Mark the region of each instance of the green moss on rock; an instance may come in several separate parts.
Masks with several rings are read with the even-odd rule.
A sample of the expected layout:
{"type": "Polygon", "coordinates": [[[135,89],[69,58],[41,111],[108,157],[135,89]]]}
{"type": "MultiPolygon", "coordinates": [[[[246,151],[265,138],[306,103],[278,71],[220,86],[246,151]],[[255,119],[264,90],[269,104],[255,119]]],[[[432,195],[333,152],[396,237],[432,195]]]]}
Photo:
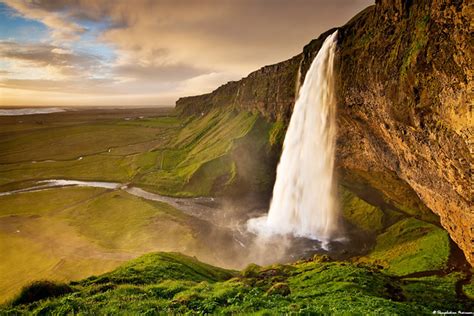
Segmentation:
{"type": "Polygon", "coordinates": [[[450,251],[449,237],[446,231],[434,225],[412,218],[408,218],[398,222],[391,226],[383,233],[377,237],[375,248],[365,259],[383,266],[386,272],[393,275],[405,275],[422,271],[437,270],[445,268],[449,259],[450,251]]]}
{"type": "Polygon", "coordinates": [[[378,231],[382,229],[384,225],[384,212],[379,208],[370,204],[359,198],[354,194],[341,186],[340,191],[340,200],[344,218],[353,225],[365,231],[378,231]]]}
{"type": "Polygon", "coordinates": [[[275,145],[282,145],[283,143],[286,131],[286,127],[287,127],[283,121],[278,121],[274,123],[273,122],[269,135],[269,141],[272,146],[275,145]]]}
{"type": "Polygon", "coordinates": [[[463,286],[463,291],[466,296],[472,300],[474,300],[474,278],[473,280],[471,276],[471,281],[463,286]]]}
{"type": "Polygon", "coordinates": [[[247,278],[250,278],[258,276],[262,268],[262,267],[256,264],[249,264],[241,273],[241,275],[247,278]]]}
{"type": "Polygon", "coordinates": [[[279,283],[276,283],[269,288],[266,293],[268,295],[275,295],[288,296],[291,292],[290,288],[287,283],[281,282],[277,282],[279,283]]]}

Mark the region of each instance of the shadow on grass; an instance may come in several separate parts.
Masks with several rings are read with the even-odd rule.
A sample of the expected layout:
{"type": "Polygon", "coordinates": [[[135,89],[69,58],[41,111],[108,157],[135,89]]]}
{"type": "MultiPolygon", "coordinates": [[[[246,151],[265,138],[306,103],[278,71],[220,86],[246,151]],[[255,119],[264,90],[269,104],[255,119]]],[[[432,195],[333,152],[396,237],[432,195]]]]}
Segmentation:
{"type": "Polygon", "coordinates": [[[9,303],[13,306],[17,306],[23,304],[27,304],[31,303],[48,298],[58,297],[59,296],[73,292],[72,288],[66,284],[62,283],[57,283],[50,281],[43,280],[39,281],[36,281],[24,287],[16,297],[9,303]]]}

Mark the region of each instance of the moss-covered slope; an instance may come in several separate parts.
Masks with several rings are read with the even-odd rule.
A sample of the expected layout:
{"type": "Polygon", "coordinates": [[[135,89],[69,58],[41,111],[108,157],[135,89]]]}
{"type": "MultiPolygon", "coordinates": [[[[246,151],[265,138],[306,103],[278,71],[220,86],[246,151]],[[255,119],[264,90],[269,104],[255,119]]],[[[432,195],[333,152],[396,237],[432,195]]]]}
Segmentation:
{"type": "Polygon", "coordinates": [[[473,304],[460,292],[456,292],[457,285],[464,276],[461,272],[442,276],[432,276],[420,278],[402,278],[392,277],[371,266],[344,262],[334,262],[324,257],[318,257],[288,265],[277,265],[262,267],[252,265],[240,272],[230,271],[210,266],[194,259],[177,253],[154,253],[138,258],[110,273],[65,285],[42,282],[25,288],[13,302],[2,307],[0,314],[32,313],[37,314],[124,314],[191,313],[195,314],[210,313],[248,314],[257,312],[261,314],[292,313],[306,313],[329,314],[339,313],[356,314],[431,314],[434,309],[469,311],[473,304]],[[51,297],[37,296],[40,287],[48,293],[51,297]]]}
{"type": "Polygon", "coordinates": [[[249,191],[258,194],[268,194],[273,182],[274,167],[272,163],[274,150],[269,141],[272,125],[258,115],[250,112],[233,110],[228,108],[221,108],[205,113],[177,118],[179,124],[170,129],[169,133],[162,137],[164,144],[154,149],[153,153],[157,157],[156,164],[145,172],[140,173],[134,177],[133,183],[147,189],[164,195],[181,196],[201,196],[225,194],[230,195],[244,194],[249,191]]]}

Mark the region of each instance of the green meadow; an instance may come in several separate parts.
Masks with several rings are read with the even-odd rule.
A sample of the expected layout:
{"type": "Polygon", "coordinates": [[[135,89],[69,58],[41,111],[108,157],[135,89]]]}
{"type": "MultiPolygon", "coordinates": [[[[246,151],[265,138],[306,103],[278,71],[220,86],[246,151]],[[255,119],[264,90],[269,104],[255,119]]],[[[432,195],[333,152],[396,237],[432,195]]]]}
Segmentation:
{"type": "Polygon", "coordinates": [[[30,124],[28,128],[19,130],[15,128],[19,123],[10,119],[0,118],[1,127],[0,132],[0,191],[7,191],[38,180],[53,179],[66,179],[131,183],[161,194],[175,196],[199,196],[211,194],[218,178],[223,182],[224,186],[232,184],[235,163],[232,156],[246,135],[252,135],[252,129],[269,129],[270,125],[251,113],[222,110],[209,113],[202,117],[179,118],[173,114],[142,118],[138,117],[130,118],[105,118],[101,121],[86,122],[76,121],[81,112],[58,117],[63,124],[52,121],[30,124]]]}

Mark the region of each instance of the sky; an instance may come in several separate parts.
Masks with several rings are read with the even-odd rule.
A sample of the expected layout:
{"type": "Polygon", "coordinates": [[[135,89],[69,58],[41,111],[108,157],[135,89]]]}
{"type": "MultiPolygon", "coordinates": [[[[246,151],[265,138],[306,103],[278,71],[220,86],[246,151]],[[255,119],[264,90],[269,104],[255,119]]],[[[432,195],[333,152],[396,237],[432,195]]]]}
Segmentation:
{"type": "Polygon", "coordinates": [[[301,52],[303,46],[330,28],[342,25],[361,10],[372,4],[375,0],[0,0],[0,106],[63,105],[173,105],[179,97],[206,93],[231,80],[238,80],[263,66],[285,60],[301,52]]]}

